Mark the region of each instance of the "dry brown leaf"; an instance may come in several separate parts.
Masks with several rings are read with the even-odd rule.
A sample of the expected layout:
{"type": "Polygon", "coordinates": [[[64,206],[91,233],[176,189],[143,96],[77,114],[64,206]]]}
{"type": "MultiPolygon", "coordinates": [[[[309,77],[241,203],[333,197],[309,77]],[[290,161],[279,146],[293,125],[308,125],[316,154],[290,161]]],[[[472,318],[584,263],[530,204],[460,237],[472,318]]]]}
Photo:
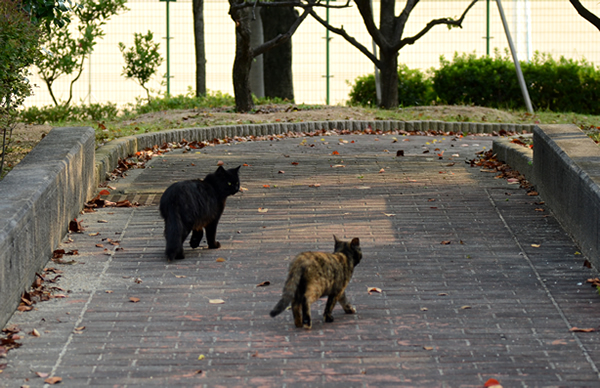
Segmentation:
{"type": "Polygon", "coordinates": [[[442,241],[441,244],[443,245],[447,245],[451,244],[451,241],[449,240],[444,240],[446,241],[442,241]]]}
{"type": "Polygon", "coordinates": [[[36,372],[36,375],[41,378],[47,378],[49,375],[49,373],[41,372],[36,372]]]}
{"type": "Polygon", "coordinates": [[[367,290],[369,294],[373,292],[376,293],[382,293],[382,290],[380,288],[376,287],[368,287],[368,290],[367,290]]]}
{"type": "Polygon", "coordinates": [[[226,259],[222,257],[220,257],[216,259],[216,262],[226,262],[226,259]]]}
{"type": "Polygon", "coordinates": [[[259,209],[258,207],[258,212],[260,213],[264,213],[268,212],[268,208],[264,208],[260,207],[259,209]]]}
{"type": "Polygon", "coordinates": [[[256,287],[261,287],[268,286],[270,285],[270,281],[264,281],[256,285],[256,287]]]}
{"type": "Polygon", "coordinates": [[[209,299],[209,303],[212,304],[224,304],[225,302],[224,300],[220,299],[209,299]]]}
{"type": "Polygon", "coordinates": [[[140,298],[134,297],[130,297],[129,300],[134,303],[136,303],[140,301],[140,298]]]}
{"type": "Polygon", "coordinates": [[[426,350],[430,351],[434,349],[433,347],[429,346],[423,346],[423,349],[426,350]]]}
{"type": "Polygon", "coordinates": [[[40,333],[37,331],[38,330],[34,328],[29,334],[36,337],[40,337],[40,333]]]}
{"type": "Polygon", "coordinates": [[[568,331],[573,332],[581,332],[585,333],[594,332],[597,330],[594,328],[583,328],[573,327],[568,331]]]}
{"type": "Polygon", "coordinates": [[[53,376],[55,377],[50,377],[44,380],[46,384],[53,385],[59,383],[62,381],[62,378],[57,376],[53,376]]]}

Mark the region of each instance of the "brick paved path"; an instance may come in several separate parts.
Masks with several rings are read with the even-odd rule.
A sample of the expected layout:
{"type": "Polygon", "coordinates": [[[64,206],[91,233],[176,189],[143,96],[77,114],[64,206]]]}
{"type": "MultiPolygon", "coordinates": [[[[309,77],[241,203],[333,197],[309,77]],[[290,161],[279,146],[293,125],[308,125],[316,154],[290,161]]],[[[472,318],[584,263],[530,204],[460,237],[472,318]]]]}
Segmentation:
{"type": "MultiPolygon", "coordinates": [[[[23,346],[8,353],[0,387],[44,386],[36,372],[62,377],[62,386],[163,387],[306,387],[480,387],[492,377],[506,387],[573,386],[599,386],[600,333],[572,333],[570,327],[598,327],[600,296],[584,281],[595,274],[584,268],[576,247],[546,208],[520,188],[463,163],[476,151],[491,147],[491,138],[476,137],[465,139],[412,137],[394,142],[391,136],[335,136],[216,146],[186,153],[170,152],[115,184],[127,197],[148,203],[140,208],[104,209],[82,216],[85,234],[74,234],[64,248],[79,250],[76,265],[49,264],[65,272],[57,285],[70,291],[67,298],[36,304],[37,310],[15,314],[10,323],[20,326],[23,346]],[[360,237],[364,256],[347,291],[359,314],[346,316],[338,305],[334,311],[335,322],[328,324],[316,318],[311,331],[294,328],[290,311],[272,319],[267,314],[279,298],[289,260],[302,250],[333,250],[333,233],[342,238],[360,237]],[[186,260],[168,264],[164,257],[163,225],[156,207],[161,192],[173,181],[205,175],[215,169],[217,160],[223,160],[227,168],[247,163],[241,170],[242,185],[249,190],[230,198],[218,230],[221,250],[186,249],[186,260]],[[121,251],[106,241],[106,237],[120,242],[121,251]],[[367,293],[368,287],[379,287],[383,293],[367,293]],[[209,304],[209,300],[222,299],[224,304],[209,304]],[[42,336],[27,335],[35,328],[42,336]],[[406,156],[394,157],[400,148],[406,156]],[[266,280],[271,286],[256,287],[266,280]]],[[[314,304],[313,315],[322,314],[324,302],[314,304]]]]}

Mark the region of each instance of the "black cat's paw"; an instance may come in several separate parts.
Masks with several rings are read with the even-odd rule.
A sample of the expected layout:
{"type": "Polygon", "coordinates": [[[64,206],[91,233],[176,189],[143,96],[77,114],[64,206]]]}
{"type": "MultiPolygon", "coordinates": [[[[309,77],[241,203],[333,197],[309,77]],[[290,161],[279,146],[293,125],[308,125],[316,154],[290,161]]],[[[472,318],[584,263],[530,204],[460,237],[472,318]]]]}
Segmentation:
{"type": "Polygon", "coordinates": [[[190,240],[190,245],[192,248],[196,248],[200,245],[201,239],[202,238],[198,239],[192,238],[190,240]]]}
{"type": "Polygon", "coordinates": [[[325,315],[324,318],[325,322],[330,323],[334,321],[334,319],[332,315],[325,315]]]}
{"type": "Polygon", "coordinates": [[[221,247],[221,244],[217,241],[216,240],[214,244],[210,244],[209,242],[208,247],[210,249],[217,249],[221,247]]]}
{"type": "Polygon", "coordinates": [[[179,254],[169,256],[168,259],[168,261],[172,261],[183,260],[185,258],[183,253],[179,253],[179,254]]]}

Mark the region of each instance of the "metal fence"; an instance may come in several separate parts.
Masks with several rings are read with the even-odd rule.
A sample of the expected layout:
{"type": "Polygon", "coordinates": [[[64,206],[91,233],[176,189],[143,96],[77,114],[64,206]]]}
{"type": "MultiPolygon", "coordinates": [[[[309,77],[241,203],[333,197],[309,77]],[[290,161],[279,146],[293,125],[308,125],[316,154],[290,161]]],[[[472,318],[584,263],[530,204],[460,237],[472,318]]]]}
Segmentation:
{"type": "MultiPolygon", "coordinates": [[[[118,48],[119,41],[132,47],[134,32],[145,33],[150,29],[161,46],[162,56],[166,58],[166,3],[158,0],[131,0],[127,3],[130,10],[109,20],[104,29],[106,36],[99,41],[85,66],[84,74],[74,87],[74,102],[112,102],[121,105],[134,102],[136,97],[145,97],[145,92],[138,84],[121,76],[124,60],[118,48]]],[[[575,59],[585,59],[600,66],[600,32],[577,14],[568,0],[504,0],[503,4],[520,59],[528,61],[536,51],[550,54],[556,58],[562,56],[575,59]]],[[[329,48],[330,52],[329,77],[326,72],[326,29],[309,17],[300,27],[293,37],[293,71],[296,103],[326,103],[329,87],[331,104],[343,104],[348,98],[351,83],[358,76],[373,72],[373,64],[363,55],[340,36],[330,33],[329,48]]],[[[455,52],[485,55],[487,41],[492,52],[497,49],[504,53],[508,46],[495,1],[480,0],[468,14],[462,29],[437,26],[415,44],[401,50],[398,62],[424,70],[439,66],[440,54],[451,59],[455,52]]],[[[205,0],[205,31],[207,66],[207,86],[209,90],[233,94],[231,71],[234,57],[235,35],[234,24],[228,14],[228,2],[224,0],[205,0]]],[[[175,95],[188,93],[195,84],[195,63],[192,6],[192,0],[179,0],[169,4],[170,42],[170,92],[175,95]]],[[[442,17],[460,17],[470,0],[421,0],[411,15],[403,36],[411,36],[422,29],[430,20],[442,17]]],[[[347,32],[367,47],[373,47],[357,9],[354,6],[348,9],[333,9],[329,11],[329,18],[333,26],[343,26],[347,32]]],[[[27,99],[26,106],[51,104],[49,93],[41,80],[34,74],[35,95],[27,99]]],[[[55,83],[54,90],[56,95],[63,99],[67,96],[70,78],[66,76],[55,83]]],[[[165,62],[150,84],[151,89],[164,92],[165,62]]],[[[583,5],[600,16],[600,3],[596,0],[582,0],[583,5]]],[[[374,0],[375,14],[378,15],[379,0],[374,0]]],[[[397,2],[398,13],[405,2],[397,2]]]]}

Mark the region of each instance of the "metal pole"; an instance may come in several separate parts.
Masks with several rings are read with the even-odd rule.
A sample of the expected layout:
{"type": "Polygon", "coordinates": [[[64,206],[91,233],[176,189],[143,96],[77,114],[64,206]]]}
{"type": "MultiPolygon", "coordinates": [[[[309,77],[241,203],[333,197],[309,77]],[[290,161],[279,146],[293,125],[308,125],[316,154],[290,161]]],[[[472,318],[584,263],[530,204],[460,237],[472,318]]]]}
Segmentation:
{"type": "MultiPolygon", "coordinates": [[[[330,106],[330,40],[329,29],[326,29],[326,86],[326,104],[330,106]]],[[[327,6],[326,11],[326,21],[329,25],[329,9],[327,6]]],[[[326,5],[328,6],[330,0],[326,0],[326,5]]]]}
{"type": "Polygon", "coordinates": [[[170,19],[169,6],[170,0],[166,0],[166,76],[167,96],[170,96],[170,23],[170,19]]]}
{"type": "Polygon", "coordinates": [[[517,54],[510,33],[509,29],[501,2],[501,0],[496,0],[500,15],[503,25],[515,66],[517,74],[519,85],[521,89],[526,106],[529,113],[534,113],[528,92],[522,72],[518,59],[517,54]]]}
{"type": "Polygon", "coordinates": [[[490,0],[486,0],[486,55],[489,56],[490,54],[490,0]]]}

